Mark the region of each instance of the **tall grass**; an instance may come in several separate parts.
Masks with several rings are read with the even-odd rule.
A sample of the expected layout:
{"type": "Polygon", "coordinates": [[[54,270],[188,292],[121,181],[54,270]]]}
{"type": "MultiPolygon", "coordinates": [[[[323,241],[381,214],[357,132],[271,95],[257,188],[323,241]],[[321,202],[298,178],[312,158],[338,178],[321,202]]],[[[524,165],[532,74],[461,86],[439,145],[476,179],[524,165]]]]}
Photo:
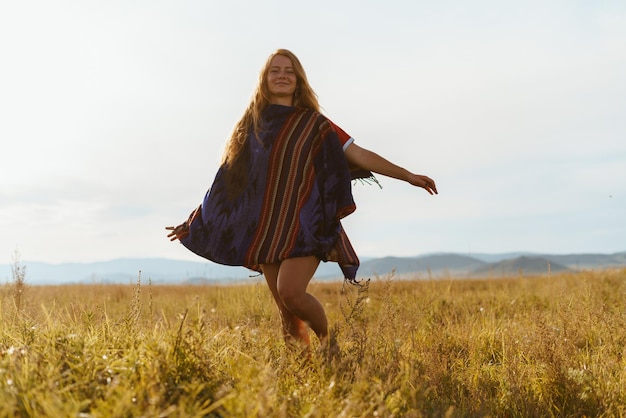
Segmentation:
{"type": "Polygon", "coordinates": [[[23,300],[26,290],[26,266],[22,265],[20,261],[20,257],[18,252],[16,251],[13,256],[12,273],[12,280],[11,284],[13,300],[16,316],[22,311],[23,305],[23,300]]]}
{"type": "Polygon", "coordinates": [[[268,290],[260,282],[242,286],[155,286],[149,283],[147,293],[138,278],[136,286],[107,285],[31,286],[20,316],[15,316],[10,287],[5,285],[0,302],[0,417],[29,416],[107,417],[118,416],[172,417],[233,416],[312,417],[531,416],[626,416],[626,271],[602,271],[534,278],[422,281],[395,281],[391,276],[373,280],[365,291],[351,286],[342,294],[341,283],[313,283],[311,290],[325,306],[340,352],[329,361],[322,354],[309,358],[286,346],[281,338],[279,317],[268,290]]]}

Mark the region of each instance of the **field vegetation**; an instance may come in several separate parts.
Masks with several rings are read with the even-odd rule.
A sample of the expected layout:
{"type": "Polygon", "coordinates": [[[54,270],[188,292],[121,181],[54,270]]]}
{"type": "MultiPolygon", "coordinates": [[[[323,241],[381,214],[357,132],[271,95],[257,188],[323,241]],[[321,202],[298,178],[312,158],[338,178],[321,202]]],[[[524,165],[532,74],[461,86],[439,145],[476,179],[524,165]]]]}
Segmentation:
{"type": "Polygon", "coordinates": [[[136,283],[124,285],[27,286],[27,270],[17,270],[26,280],[5,284],[0,291],[0,417],[441,417],[626,416],[626,270],[590,272],[543,277],[491,278],[480,280],[397,280],[391,275],[372,279],[368,286],[358,287],[336,283],[313,282],[311,290],[325,306],[340,351],[330,360],[315,347],[310,357],[285,344],[281,338],[278,313],[264,282],[256,280],[245,286],[155,286],[139,275],[136,283]]]}

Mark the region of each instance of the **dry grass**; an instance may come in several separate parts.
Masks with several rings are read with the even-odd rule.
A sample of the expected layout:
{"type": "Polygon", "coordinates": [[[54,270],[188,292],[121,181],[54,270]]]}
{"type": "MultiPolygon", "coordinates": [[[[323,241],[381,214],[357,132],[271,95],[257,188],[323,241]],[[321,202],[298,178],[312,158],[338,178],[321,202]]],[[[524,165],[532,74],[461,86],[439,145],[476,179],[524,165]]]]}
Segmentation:
{"type": "Polygon", "coordinates": [[[341,356],[328,364],[318,355],[309,360],[286,347],[280,337],[278,315],[264,283],[228,287],[152,286],[139,281],[135,286],[109,285],[31,286],[20,302],[20,313],[16,316],[11,285],[3,287],[0,302],[0,417],[26,416],[75,417],[134,417],[271,416],[282,417],[559,416],[626,416],[626,271],[603,271],[535,278],[423,281],[373,280],[367,293],[350,286],[348,293],[341,293],[341,283],[313,283],[311,291],[325,304],[331,325],[335,325],[341,356]]]}

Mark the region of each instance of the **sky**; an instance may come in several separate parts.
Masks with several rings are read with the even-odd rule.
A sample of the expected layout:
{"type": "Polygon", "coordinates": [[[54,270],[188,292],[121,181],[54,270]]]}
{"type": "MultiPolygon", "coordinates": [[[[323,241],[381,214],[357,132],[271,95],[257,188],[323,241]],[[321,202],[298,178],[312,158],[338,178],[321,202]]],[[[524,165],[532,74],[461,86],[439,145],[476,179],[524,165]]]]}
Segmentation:
{"type": "Polygon", "coordinates": [[[50,1],[0,3],[0,264],[9,264],[16,258],[53,263],[103,261],[117,258],[156,257],[202,261],[179,244],[168,241],[164,227],[181,223],[200,202],[215,176],[226,140],[249,102],[265,59],[277,48],[289,48],[300,58],[325,114],[365,147],[414,172],[434,178],[440,193],[436,197],[397,180],[379,177],[383,188],[360,184],[352,186],[358,210],[342,222],[359,256],[413,256],[439,252],[494,253],[524,251],[554,254],[626,252],[626,4],[622,1],[413,1],[323,0],[312,2],[264,1],[50,1]]]}

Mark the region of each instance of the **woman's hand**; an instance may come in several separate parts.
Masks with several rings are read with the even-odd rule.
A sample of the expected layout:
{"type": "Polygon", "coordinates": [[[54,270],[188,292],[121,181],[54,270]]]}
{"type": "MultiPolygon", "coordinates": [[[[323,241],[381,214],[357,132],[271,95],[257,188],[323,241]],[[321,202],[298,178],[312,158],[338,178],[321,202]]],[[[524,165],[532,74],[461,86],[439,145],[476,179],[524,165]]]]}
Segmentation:
{"type": "Polygon", "coordinates": [[[189,227],[192,223],[200,214],[201,204],[190,215],[186,221],[179,225],[175,227],[171,226],[166,227],[165,229],[171,232],[166,236],[171,239],[169,241],[181,240],[189,235],[189,227]]]}
{"type": "Polygon", "coordinates": [[[167,230],[172,231],[166,236],[172,241],[184,239],[189,233],[189,227],[186,221],[183,223],[175,227],[171,226],[164,228],[167,230]]]}
{"type": "Polygon", "coordinates": [[[426,176],[410,173],[406,181],[415,186],[420,187],[426,190],[429,194],[433,195],[438,193],[435,182],[430,178],[426,176]]]}

